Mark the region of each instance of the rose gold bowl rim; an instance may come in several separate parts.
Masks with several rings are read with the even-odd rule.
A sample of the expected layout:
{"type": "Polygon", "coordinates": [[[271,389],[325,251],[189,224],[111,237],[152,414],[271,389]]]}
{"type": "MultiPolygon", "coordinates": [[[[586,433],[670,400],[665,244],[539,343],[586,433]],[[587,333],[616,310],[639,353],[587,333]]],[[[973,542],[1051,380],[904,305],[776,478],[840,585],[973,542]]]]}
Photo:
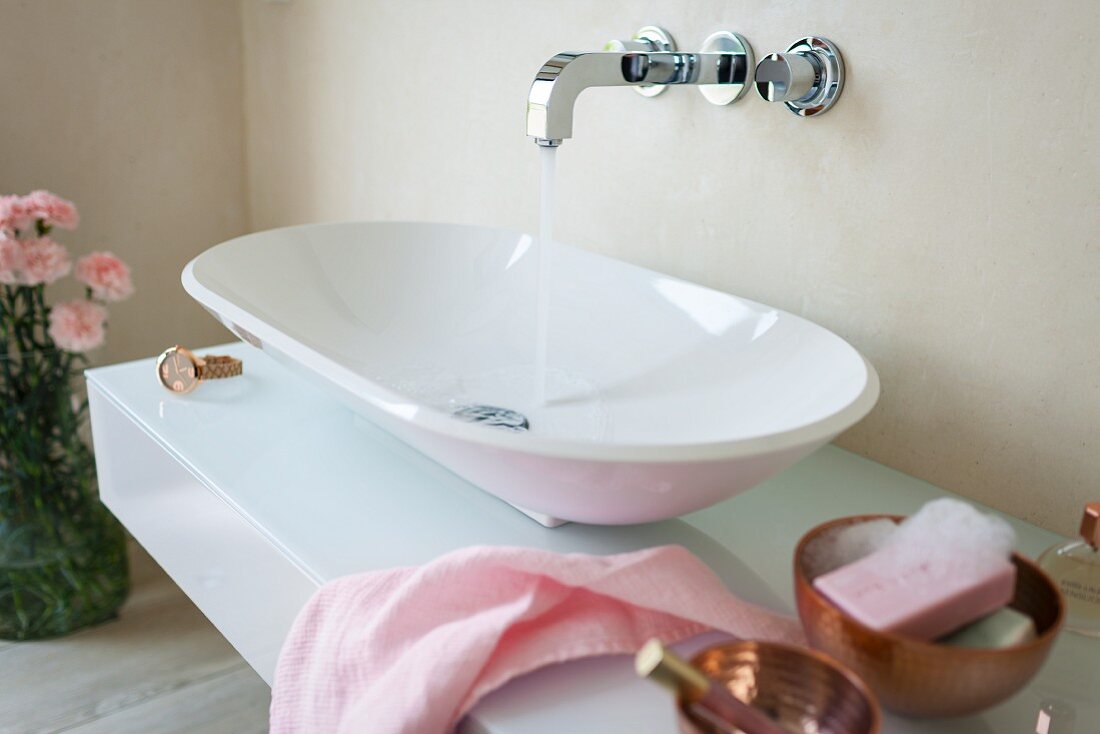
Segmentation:
{"type": "MultiPolygon", "coordinates": [[[[903,644],[917,650],[946,652],[951,650],[943,645],[919,640],[868,627],[843,611],[817,590],[801,569],[806,545],[832,527],[855,524],[886,518],[899,524],[906,516],[887,514],[867,514],[838,518],[815,526],[804,534],[796,547],[794,557],[794,574],[796,585],[800,586],[815,600],[840,613],[847,623],[866,633],[896,644],[903,644]]],[[[1003,648],[990,649],[976,648],[959,648],[969,657],[996,657],[1011,652],[1036,649],[1049,646],[1062,627],[1065,615],[1065,603],[1061,593],[1053,581],[1034,561],[1017,553],[1013,553],[1014,562],[1028,567],[1040,576],[1048,586],[1056,600],[1057,613],[1054,622],[1033,640],[1003,648]]]]}
{"type": "MultiPolygon", "coordinates": [[[[746,640],[740,640],[712,645],[702,649],[692,656],[692,664],[698,667],[705,656],[717,650],[739,650],[768,649],[811,658],[818,663],[835,671],[857,691],[867,703],[871,714],[870,730],[865,734],[880,734],[882,730],[883,713],[878,697],[861,677],[842,663],[823,651],[808,647],[779,642],[746,640]]],[[[681,709],[684,716],[690,722],[691,718],[681,709]]]]}

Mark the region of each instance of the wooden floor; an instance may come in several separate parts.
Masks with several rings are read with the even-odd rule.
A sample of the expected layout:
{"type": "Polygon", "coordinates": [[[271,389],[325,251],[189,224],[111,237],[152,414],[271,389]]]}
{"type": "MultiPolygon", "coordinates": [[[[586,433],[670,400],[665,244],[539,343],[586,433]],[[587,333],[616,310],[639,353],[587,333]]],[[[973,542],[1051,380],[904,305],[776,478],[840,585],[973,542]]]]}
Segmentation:
{"type": "Polygon", "coordinates": [[[139,546],[131,544],[132,592],[118,619],[65,638],[35,642],[9,643],[0,640],[0,734],[67,732],[75,734],[176,734],[252,734],[266,731],[270,690],[187,598],[139,546]]]}

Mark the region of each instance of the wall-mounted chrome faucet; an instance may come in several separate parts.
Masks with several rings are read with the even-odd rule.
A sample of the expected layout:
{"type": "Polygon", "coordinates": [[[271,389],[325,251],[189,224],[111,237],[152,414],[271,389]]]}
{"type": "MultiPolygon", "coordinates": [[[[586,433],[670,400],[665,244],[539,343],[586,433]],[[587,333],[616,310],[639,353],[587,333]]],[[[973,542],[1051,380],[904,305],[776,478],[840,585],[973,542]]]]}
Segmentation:
{"type": "MultiPolygon", "coordinates": [[[[576,98],[587,88],[602,86],[633,86],[651,89],[674,85],[694,85],[719,89],[724,93],[716,96],[729,101],[714,101],[718,104],[726,104],[740,98],[751,81],[753,70],[751,49],[740,35],[730,33],[716,34],[707,40],[713,50],[693,53],[670,50],[645,50],[651,43],[653,48],[661,47],[651,39],[640,37],[648,28],[643,29],[629,42],[610,42],[607,48],[622,49],[598,52],[567,52],[558,54],[548,60],[538,72],[530,89],[527,107],[527,133],[538,145],[553,147],[572,136],[573,111],[576,98]]],[[[664,33],[666,47],[675,49],[670,36],[664,33]]]]}
{"type": "Polygon", "coordinates": [[[767,101],[783,102],[791,112],[806,117],[822,113],[834,106],[843,88],[844,64],[838,47],[827,39],[811,36],[799,40],[782,53],[771,54],[755,66],[752,48],[742,35],[728,31],[715,32],[704,41],[701,52],[679,52],[669,32],[656,26],[645,26],[628,41],[609,41],[603,52],[563,52],[549,59],[538,72],[528,94],[526,132],[540,146],[555,147],[572,135],[574,103],[581,92],[593,86],[631,86],[646,97],[653,97],[673,85],[696,85],[705,98],[716,105],[727,105],[742,98],[755,76],[757,92],[767,101]]]}

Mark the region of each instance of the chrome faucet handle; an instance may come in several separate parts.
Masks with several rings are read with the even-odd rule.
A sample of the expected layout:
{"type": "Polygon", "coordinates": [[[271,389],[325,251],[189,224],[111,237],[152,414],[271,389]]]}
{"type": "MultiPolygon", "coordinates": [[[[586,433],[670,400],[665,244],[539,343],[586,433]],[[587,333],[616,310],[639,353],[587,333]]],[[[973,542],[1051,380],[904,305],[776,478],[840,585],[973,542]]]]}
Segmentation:
{"type": "Polygon", "coordinates": [[[813,116],[826,111],[835,104],[843,89],[844,75],[844,64],[839,48],[828,39],[817,37],[806,37],[791,45],[786,52],[771,54],[762,59],[755,69],[756,90],[764,100],[771,102],[782,102],[791,112],[800,116],[813,116]]]}
{"type": "MultiPolygon", "coordinates": [[[[606,42],[603,51],[634,52],[673,52],[677,50],[675,40],[667,30],[657,26],[644,26],[635,32],[631,40],[613,40],[606,42]]],[[[634,91],[645,97],[654,97],[666,90],[666,86],[658,84],[643,84],[634,87],[634,91]]]]}
{"type": "Polygon", "coordinates": [[[761,60],[756,73],[756,83],[759,94],[768,102],[795,102],[810,98],[817,90],[817,86],[820,76],[820,64],[815,58],[797,53],[773,53],[761,60]]]}

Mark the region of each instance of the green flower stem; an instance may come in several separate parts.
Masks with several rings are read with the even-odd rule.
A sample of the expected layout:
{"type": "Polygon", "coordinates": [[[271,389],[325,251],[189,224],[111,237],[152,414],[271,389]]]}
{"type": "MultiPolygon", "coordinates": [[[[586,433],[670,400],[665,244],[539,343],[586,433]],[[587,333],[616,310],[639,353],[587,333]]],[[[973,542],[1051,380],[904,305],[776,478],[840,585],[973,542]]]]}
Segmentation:
{"type": "Polygon", "coordinates": [[[58,635],[113,617],[128,592],[124,534],[117,522],[101,504],[96,494],[94,458],[79,434],[88,409],[85,395],[76,401],[75,385],[85,357],[58,349],[48,334],[49,308],[44,300],[44,286],[1,286],[0,291],[0,638],[28,639],[58,635]]]}

